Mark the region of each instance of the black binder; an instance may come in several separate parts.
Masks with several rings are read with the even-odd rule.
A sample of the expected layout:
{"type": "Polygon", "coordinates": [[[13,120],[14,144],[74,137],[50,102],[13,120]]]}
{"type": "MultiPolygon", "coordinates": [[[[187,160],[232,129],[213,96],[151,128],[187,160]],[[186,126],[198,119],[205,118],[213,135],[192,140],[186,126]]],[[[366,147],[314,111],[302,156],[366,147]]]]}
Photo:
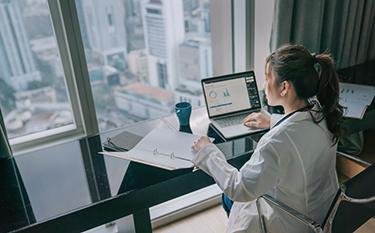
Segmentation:
{"type": "Polygon", "coordinates": [[[128,151],[132,149],[143,137],[137,135],[126,131],[123,132],[111,138],[109,137],[106,139],[108,140],[103,143],[103,149],[107,151],[115,151],[119,152],[124,151],[128,151]]]}

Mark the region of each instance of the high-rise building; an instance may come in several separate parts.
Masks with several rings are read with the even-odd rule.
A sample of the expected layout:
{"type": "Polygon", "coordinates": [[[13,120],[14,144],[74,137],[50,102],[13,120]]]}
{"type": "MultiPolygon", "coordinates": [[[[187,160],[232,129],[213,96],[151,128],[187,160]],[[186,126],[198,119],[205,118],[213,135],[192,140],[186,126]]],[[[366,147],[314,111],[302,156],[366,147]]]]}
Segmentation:
{"type": "Polygon", "coordinates": [[[122,0],[124,1],[125,13],[126,18],[132,17],[136,16],[136,12],[135,5],[133,0],[122,0]]]}
{"type": "Polygon", "coordinates": [[[212,57],[211,44],[208,38],[200,37],[196,37],[187,40],[179,46],[179,75],[182,80],[186,79],[199,81],[203,78],[213,76],[212,61],[212,57]]]}
{"type": "Polygon", "coordinates": [[[174,103],[174,93],[158,88],[153,87],[136,82],[129,85],[121,87],[118,87],[114,94],[116,105],[119,109],[129,114],[138,118],[145,119],[151,119],[167,115],[172,113],[174,109],[173,103],[174,103]]]}
{"type": "Polygon", "coordinates": [[[30,43],[31,49],[34,53],[37,59],[44,62],[49,65],[48,73],[46,73],[46,70],[41,70],[42,77],[49,76],[48,78],[51,79],[55,77],[64,77],[64,73],[63,68],[61,62],[60,56],[58,51],[57,44],[55,37],[51,36],[52,37],[46,37],[38,39],[30,40],[30,43]]]}
{"type": "Polygon", "coordinates": [[[211,44],[208,38],[201,37],[196,37],[187,40],[179,46],[179,63],[180,85],[176,88],[175,95],[175,102],[186,101],[191,103],[194,107],[199,106],[204,104],[203,93],[201,88],[200,79],[213,76],[212,61],[211,44]]]}
{"type": "MultiPolygon", "coordinates": [[[[114,67],[121,71],[125,72],[125,61],[127,52],[126,45],[126,41],[124,17],[123,11],[124,9],[123,2],[116,0],[108,0],[104,1],[98,0],[82,0],[82,9],[86,28],[81,28],[81,30],[86,30],[89,47],[88,49],[91,51],[92,59],[99,59],[100,65],[109,65],[114,67]]],[[[89,63],[91,58],[88,57],[89,63]]]]}
{"type": "Polygon", "coordinates": [[[142,5],[143,26],[144,30],[146,48],[148,61],[149,79],[151,85],[157,87],[172,91],[179,85],[178,70],[178,47],[183,41],[185,36],[184,23],[184,16],[182,4],[182,0],[145,0],[142,5]]]}
{"type": "Polygon", "coordinates": [[[197,81],[187,80],[183,80],[179,87],[174,91],[175,102],[187,102],[191,103],[192,107],[197,107],[205,104],[202,90],[201,83],[197,81]]]}
{"type": "Polygon", "coordinates": [[[184,15],[191,15],[191,13],[194,8],[194,0],[183,0],[183,5],[184,15]]]}
{"type": "Polygon", "coordinates": [[[210,6],[208,2],[204,2],[202,5],[202,18],[204,22],[205,27],[205,31],[206,33],[210,33],[211,32],[211,28],[210,13],[210,6]]]}
{"type": "Polygon", "coordinates": [[[185,20],[186,20],[185,24],[189,26],[189,32],[198,33],[205,36],[208,36],[205,34],[210,33],[211,28],[210,27],[210,6],[208,1],[206,0],[201,0],[197,2],[195,2],[194,6],[190,12],[189,16],[185,15],[185,20]]]}
{"type": "Polygon", "coordinates": [[[128,62],[129,70],[132,74],[136,75],[139,80],[142,81],[147,81],[148,83],[148,75],[147,60],[147,56],[144,50],[132,50],[128,55],[128,62]]]}
{"type": "Polygon", "coordinates": [[[82,1],[84,0],[75,0],[75,2],[77,10],[79,22],[81,30],[81,36],[83,44],[83,45],[85,48],[89,48],[90,47],[89,45],[88,36],[86,28],[86,22],[84,18],[83,9],[83,5],[82,1]]]}
{"type": "Polygon", "coordinates": [[[24,23],[19,1],[15,0],[13,1],[0,1],[0,78],[3,78],[6,83],[10,85],[16,90],[22,90],[27,88],[28,82],[39,80],[41,80],[40,72],[36,69],[36,65],[34,59],[30,46],[24,23]]]}
{"type": "Polygon", "coordinates": [[[128,17],[126,19],[126,30],[128,47],[127,48],[128,52],[132,51],[133,50],[138,50],[143,49],[145,48],[144,35],[143,24],[141,14],[140,16],[140,12],[139,15],[128,17]]]}

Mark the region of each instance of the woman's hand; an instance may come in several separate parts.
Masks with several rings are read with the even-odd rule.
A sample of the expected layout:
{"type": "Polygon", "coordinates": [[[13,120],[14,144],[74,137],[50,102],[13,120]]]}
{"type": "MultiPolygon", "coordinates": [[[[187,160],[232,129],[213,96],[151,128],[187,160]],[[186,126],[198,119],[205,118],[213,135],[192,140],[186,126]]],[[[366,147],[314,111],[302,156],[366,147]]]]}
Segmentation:
{"type": "Polygon", "coordinates": [[[198,151],[204,147],[206,145],[210,143],[211,143],[211,142],[208,136],[201,136],[198,140],[194,141],[193,146],[192,144],[191,148],[196,150],[198,151]]]}
{"type": "Polygon", "coordinates": [[[243,121],[246,126],[260,128],[270,128],[270,117],[267,116],[261,113],[251,113],[250,115],[246,117],[243,121]]]}

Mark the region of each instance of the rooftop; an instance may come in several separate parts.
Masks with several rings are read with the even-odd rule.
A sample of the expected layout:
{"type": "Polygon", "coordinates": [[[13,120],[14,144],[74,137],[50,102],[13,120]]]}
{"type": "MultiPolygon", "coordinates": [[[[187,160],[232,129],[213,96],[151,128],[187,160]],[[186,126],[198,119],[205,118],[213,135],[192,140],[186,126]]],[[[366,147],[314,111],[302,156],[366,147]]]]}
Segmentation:
{"type": "Polygon", "coordinates": [[[124,91],[128,93],[131,92],[135,94],[137,94],[150,97],[157,100],[162,101],[168,100],[173,98],[174,94],[171,92],[158,88],[153,87],[137,82],[131,84],[121,88],[119,91],[124,91]]]}

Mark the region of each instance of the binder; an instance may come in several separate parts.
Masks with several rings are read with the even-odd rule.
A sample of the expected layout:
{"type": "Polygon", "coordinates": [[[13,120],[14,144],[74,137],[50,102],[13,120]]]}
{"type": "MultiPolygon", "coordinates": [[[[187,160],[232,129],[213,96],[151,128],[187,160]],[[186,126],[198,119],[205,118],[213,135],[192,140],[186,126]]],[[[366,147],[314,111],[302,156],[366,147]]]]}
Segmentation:
{"type": "Polygon", "coordinates": [[[366,111],[368,106],[370,106],[373,99],[375,95],[375,86],[368,86],[356,84],[344,83],[340,83],[340,95],[339,104],[347,108],[344,112],[344,116],[348,118],[362,119],[366,111]]]}
{"type": "Polygon", "coordinates": [[[108,140],[103,143],[103,146],[104,150],[109,151],[128,151],[135,147],[139,141],[141,141],[143,137],[137,135],[126,131],[123,132],[111,138],[109,137],[106,139],[108,140]]]}
{"type": "Polygon", "coordinates": [[[157,128],[153,130],[148,134],[132,149],[126,152],[100,152],[103,154],[120,158],[161,168],[168,170],[173,170],[187,168],[193,168],[194,166],[191,160],[197,152],[190,148],[194,141],[200,138],[200,136],[166,129],[157,128]]]}

